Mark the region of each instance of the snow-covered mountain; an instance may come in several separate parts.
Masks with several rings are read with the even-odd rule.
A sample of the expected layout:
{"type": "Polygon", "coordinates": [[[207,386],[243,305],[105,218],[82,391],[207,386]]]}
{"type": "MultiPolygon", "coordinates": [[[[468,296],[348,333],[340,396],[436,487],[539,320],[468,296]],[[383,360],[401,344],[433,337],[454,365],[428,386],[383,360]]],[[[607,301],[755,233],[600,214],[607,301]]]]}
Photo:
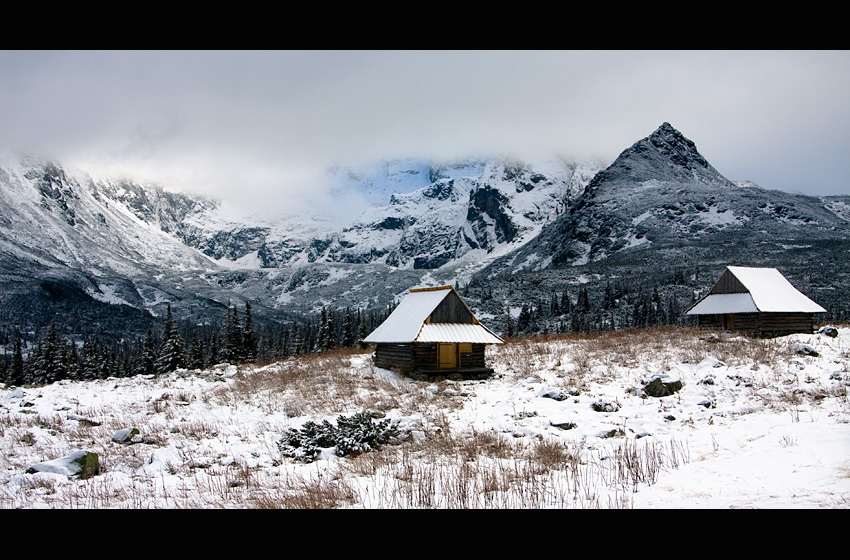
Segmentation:
{"type": "MultiPolygon", "coordinates": [[[[676,299],[681,312],[701,290],[709,287],[728,264],[777,267],[794,283],[837,316],[850,310],[850,302],[841,287],[850,283],[850,222],[847,210],[850,196],[819,197],[806,196],[765,189],[748,182],[736,183],[721,175],[698,151],[695,144],[666,122],[651,134],[623,151],[611,165],[596,174],[570,208],[546,225],[538,236],[515,251],[496,260],[473,278],[473,285],[487,285],[486,295],[492,314],[516,301],[535,301],[537,293],[545,294],[581,285],[600,295],[615,281],[632,286],[631,300],[641,298],[640,292],[669,286],[669,298],[676,299]]],[[[475,303],[485,300],[474,293],[468,298],[475,303]]]]}
{"type": "Polygon", "coordinates": [[[325,304],[337,305],[341,292],[354,299],[344,305],[385,305],[395,295],[440,268],[449,282],[460,265],[477,271],[490,259],[522,245],[569,205],[571,193],[580,193],[593,171],[554,160],[536,164],[499,160],[440,165],[413,160],[390,162],[354,170],[332,170],[333,198],[360,212],[343,227],[328,215],[282,216],[278,220],[258,219],[235,212],[220,201],[123,179],[94,178],[51,161],[24,158],[4,161],[0,169],[0,256],[5,308],[13,311],[9,325],[20,323],[31,329],[48,320],[50,304],[34,305],[65,293],[78,307],[84,299],[161,315],[167,302],[173,304],[177,313],[203,320],[205,314],[224,309],[230,301],[252,300],[258,312],[294,308],[304,311],[325,304]],[[43,309],[32,321],[21,318],[34,308],[43,309]]]}
{"type": "MultiPolygon", "coordinates": [[[[355,170],[333,169],[329,181],[332,195],[338,205],[357,210],[343,226],[333,227],[340,222],[321,217],[283,216],[277,221],[259,220],[248,216],[224,218],[220,207],[208,205],[186,215],[180,224],[163,223],[163,228],[227,268],[283,268],[318,263],[381,264],[403,269],[433,269],[473,262],[478,263],[521,246],[540,231],[542,226],[568,207],[571,199],[579,194],[598,168],[588,164],[571,164],[555,159],[532,164],[504,159],[438,165],[411,159],[384,163],[355,170]]],[[[149,212],[139,217],[147,220],[149,212]]]]}
{"type": "Polygon", "coordinates": [[[662,270],[742,264],[789,265],[826,290],[835,278],[846,278],[850,235],[850,197],[805,197],[729,181],[708,163],[692,142],[666,122],[653,133],[626,149],[610,166],[553,159],[530,162],[507,158],[441,163],[411,159],[329,171],[330,198],[348,212],[344,220],[332,212],[259,219],[237,213],[220,201],[127,180],[89,177],[52,162],[26,158],[0,164],[0,304],[8,311],[4,328],[35,328],[56,315],[56,301],[74,301],[63,310],[66,322],[74,323],[73,310],[90,303],[92,317],[116,308],[142,318],[163,314],[166,302],[181,316],[204,322],[233,302],[250,300],[258,314],[304,313],[325,305],[336,307],[384,306],[411,286],[439,284],[489,284],[485,297],[469,293],[472,304],[516,308],[528,290],[515,291],[514,277],[536,274],[535,290],[559,290],[561,285],[611,276],[655,274],[662,270]]]}
{"type": "Polygon", "coordinates": [[[584,175],[574,173],[577,166],[556,160],[535,164],[506,160],[490,160],[429,169],[429,184],[416,190],[392,193],[387,204],[371,206],[348,227],[316,244],[317,252],[309,257],[312,261],[359,263],[379,263],[406,269],[433,269],[470,263],[481,263],[494,256],[517,248],[537,234],[543,226],[569,205],[571,192],[583,190],[584,184],[576,184],[584,175]]]}
{"type": "Polygon", "coordinates": [[[763,189],[750,183],[735,183],[724,177],[705,160],[694,144],[667,122],[651,134],[627,149],[608,167],[596,175],[568,212],[559,217],[534,241],[512,255],[506,266],[539,269],[579,265],[642,249],[658,251],[688,247],[713,247],[738,243],[743,256],[752,259],[776,246],[810,243],[835,238],[849,231],[846,212],[842,213],[847,197],[810,197],[763,189]]]}

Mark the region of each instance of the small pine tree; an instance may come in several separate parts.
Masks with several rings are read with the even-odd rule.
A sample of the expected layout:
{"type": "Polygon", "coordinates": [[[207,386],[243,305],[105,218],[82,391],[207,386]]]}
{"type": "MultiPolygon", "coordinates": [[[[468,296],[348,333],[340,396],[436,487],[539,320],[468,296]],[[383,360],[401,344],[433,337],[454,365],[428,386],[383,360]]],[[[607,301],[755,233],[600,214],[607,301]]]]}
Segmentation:
{"type": "Polygon", "coordinates": [[[320,323],[317,337],[317,350],[322,351],[326,351],[332,347],[331,341],[330,324],[329,314],[327,308],[323,306],[320,315],[320,323]]]}
{"type": "Polygon", "coordinates": [[[31,377],[32,383],[37,385],[46,384],[53,382],[57,367],[57,363],[58,349],[55,328],[55,324],[52,320],[48,327],[47,333],[38,345],[37,350],[32,359],[32,370],[31,377]]]}
{"type": "Polygon", "coordinates": [[[20,332],[16,332],[14,343],[12,359],[8,377],[9,383],[12,385],[18,386],[25,383],[25,374],[22,350],[22,338],[20,332]]]}
{"type": "Polygon", "coordinates": [[[153,329],[149,328],[142,348],[142,353],[140,365],[140,373],[147,375],[151,375],[155,373],[155,366],[157,358],[156,347],[152,330],[153,329]]]}
{"type": "Polygon", "coordinates": [[[255,361],[257,352],[257,348],[251,312],[251,306],[249,302],[245,302],[245,316],[244,325],[242,331],[242,359],[249,362],[255,361]]]}
{"type": "Polygon", "coordinates": [[[358,310],[357,320],[358,322],[358,329],[359,339],[362,340],[367,337],[369,333],[368,328],[368,324],[367,319],[363,317],[361,312],[358,310]]]}
{"type": "Polygon", "coordinates": [[[515,322],[508,308],[505,312],[505,333],[507,337],[513,337],[515,334],[515,322]]]}
{"type": "Polygon", "coordinates": [[[566,314],[571,313],[572,309],[572,304],[571,299],[567,291],[563,291],[561,298],[560,307],[561,313],[566,314]]]}
{"type": "Polygon", "coordinates": [[[202,369],[206,366],[205,357],[204,346],[203,342],[197,334],[198,333],[193,333],[190,345],[189,365],[195,369],[202,369]]]}
{"type": "Polygon", "coordinates": [[[229,310],[228,321],[225,327],[225,336],[224,347],[225,359],[231,362],[236,363],[244,361],[243,332],[239,317],[237,308],[235,306],[229,310]]]}
{"type": "Polygon", "coordinates": [[[343,319],[342,332],[342,346],[347,348],[355,346],[355,330],[352,313],[350,308],[346,308],[343,319]]]}
{"type": "Polygon", "coordinates": [[[163,340],[155,366],[155,374],[165,374],[180,368],[185,368],[187,364],[183,339],[179,333],[177,325],[173,318],[171,308],[169,303],[167,307],[167,312],[165,322],[165,331],[163,340]]]}

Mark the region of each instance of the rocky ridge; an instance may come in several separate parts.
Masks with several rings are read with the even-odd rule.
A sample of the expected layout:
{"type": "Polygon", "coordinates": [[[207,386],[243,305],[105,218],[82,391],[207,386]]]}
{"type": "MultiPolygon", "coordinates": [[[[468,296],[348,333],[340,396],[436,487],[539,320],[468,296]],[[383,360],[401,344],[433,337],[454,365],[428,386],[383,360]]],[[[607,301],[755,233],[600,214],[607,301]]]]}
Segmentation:
{"type": "Polygon", "coordinates": [[[333,169],[336,185],[333,194],[358,210],[342,227],[313,218],[260,220],[225,213],[219,201],[125,180],[96,179],[70,172],[55,163],[29,159],[0,165],[0,260],[4,293],[1,303],[10,311],[7,325],[36,325],[56,311],[56,301],[72,301],[65,314],[85,301],[97,316],[116,306],[146,322],[170,302],[179,316],[205,321],[235,301],[251,301],[258,315],[283,316],[286,312],[307,313],[322,306],[363,308],[386,305],[411,286],[453,283],[466,286],[470,303],[494,318],[518,311],[519,306],[545,293],[627,277],[652,278],[662,286],[661,270],[692,278],[680,291],[697,291],[727,264],[778,266],[797,284],[846,307],[834,288],[836,280],[847,279],[850,197],[805,197],[730,181],[713,168],[685,136],[667,123],[627,149],[608,167],[553,160],[531,163],[505,158],[440,165],[416,160],[389,162],[359,170],[333,169]],[[36,318],[24,319],[34,309],[40,310],[36,318]],[[693,271],[702,266],[702,279],[693,271]]]}

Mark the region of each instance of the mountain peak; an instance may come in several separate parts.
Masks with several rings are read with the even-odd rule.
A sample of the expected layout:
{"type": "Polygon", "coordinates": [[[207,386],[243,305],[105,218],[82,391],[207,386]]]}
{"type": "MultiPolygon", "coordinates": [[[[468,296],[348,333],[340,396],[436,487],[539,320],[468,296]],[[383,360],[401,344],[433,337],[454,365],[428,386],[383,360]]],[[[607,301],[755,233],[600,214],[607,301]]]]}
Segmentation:
{"type": "Polygon", "coordinates": [[[661,154],[666,155],[674,162],[684,167],[691,168],[694,163],[704,168],[709,168],[710,166],[703,156],[699,153],[694,143],[673,127],[668,122],[664,122],[661,126],[652,133],[646,140],[654,146],[661,154]]]}
{"type": "Polygon", "coordinates": [[[699,152],[695,144],[666,121],[649,136],[638,141],[622,152],[610,166],[595,177],[588,189],[592,193],[600,183],[630,187],[652,181],[656,183],[688,183],[695,181],[706,183],[715,183],[730,184],[728,180],[717,172],[699,152]]]}

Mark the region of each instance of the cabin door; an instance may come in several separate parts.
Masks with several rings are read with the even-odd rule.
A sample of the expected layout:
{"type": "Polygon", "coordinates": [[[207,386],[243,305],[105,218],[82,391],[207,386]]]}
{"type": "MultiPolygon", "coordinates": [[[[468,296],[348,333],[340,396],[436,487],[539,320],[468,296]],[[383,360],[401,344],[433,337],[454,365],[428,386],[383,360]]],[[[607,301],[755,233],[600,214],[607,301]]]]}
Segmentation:
{"type": "Polygon", "coordinates": [[[724,318],[724,328],[728,330],[734,330],[735,327],[734,314],[726,314],[724,318]]]}
{"type": "Polygon", "coordinates": [[[440,369],[453,369],[458,367],[458,345],[455,343],[438,343],[438,365],[440,369]]]}

